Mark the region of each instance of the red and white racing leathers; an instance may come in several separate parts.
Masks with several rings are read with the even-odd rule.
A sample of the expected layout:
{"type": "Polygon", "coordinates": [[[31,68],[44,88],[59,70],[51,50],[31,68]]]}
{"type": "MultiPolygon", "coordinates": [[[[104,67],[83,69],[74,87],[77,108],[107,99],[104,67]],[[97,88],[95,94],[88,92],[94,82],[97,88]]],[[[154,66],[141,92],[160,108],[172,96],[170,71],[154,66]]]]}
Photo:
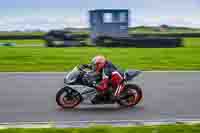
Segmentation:
{"type": "Polygon", "coordinates": [[[109,85],[110,80],[111,82],[112,88],[115,89],[116,89],[114,96],[119,96],[121,91],[123,90],[124,86],[125,85],[121,84],[123,80],[123,77],[118,70],[117,67],[115,67],[112,63],[107,61],[102,70],[101,71],[102,76],[102,80],[101,80],[99,85],[97,86],[96,87],[97,90],[103,93],[107,91],[108,90],[110,86],[109,85]]]}

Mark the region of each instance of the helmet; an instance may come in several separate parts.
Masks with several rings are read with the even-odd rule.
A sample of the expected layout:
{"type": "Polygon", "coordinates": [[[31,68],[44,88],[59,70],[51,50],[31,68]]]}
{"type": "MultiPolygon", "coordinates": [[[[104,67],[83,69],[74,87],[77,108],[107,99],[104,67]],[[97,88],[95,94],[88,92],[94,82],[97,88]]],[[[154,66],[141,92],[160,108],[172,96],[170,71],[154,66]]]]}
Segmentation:
{"type": "Polygon", "coordinates": [[[100,56],[95,56],[92,60],[92,64],[94,68],[94,69],[98,74],[100,72],[105,65],[106,63],[106,58],[104,56],[98,55],[100,56]]]}

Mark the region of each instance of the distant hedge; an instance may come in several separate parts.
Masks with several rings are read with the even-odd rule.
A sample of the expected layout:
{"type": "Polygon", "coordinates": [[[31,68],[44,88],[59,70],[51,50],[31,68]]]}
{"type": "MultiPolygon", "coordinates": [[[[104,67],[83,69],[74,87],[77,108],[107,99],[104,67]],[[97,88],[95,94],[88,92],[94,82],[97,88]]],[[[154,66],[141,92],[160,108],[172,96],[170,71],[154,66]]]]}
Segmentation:
{"type": "Polygon", "coordinates": [[[135,37],[200,37],[200,33],[133,33],[129,34],[130,36],[135,37]]]}
{"type": "MultiPolygon", "coordinates": [[[[130,33],[129,35],[133,37],[175,37],[179,38],[186,37],[200,37],[200,33],[130,33]]],[[[10,35],[8,34],[4,34],[6,35],[2,34],[2,36],[0,33],[0,40],[15,40],[20,39],[18,40],[23,39],[44,39],[45,37],[45,33],[37,34],[33,34],[33,35],[26,33],[28,34],[23,33],[25,34],[16,33],[16,36],[14,33],[10,35]]],[[[72,38],[85,38],[85,39],[89,38],[89,33],[72,33],[72,38]]]]}
{"type": "Polygon", "coordinates": [[[103,37],[99,37],[95,42],[97,46],[110,47],[138,47],[155,48],[160,48],[181,47],[182,45],[182,39],[180,38],[158,37],[146,37],[140,38],[142,37],[136,38],[130,38],[132,37],[126,38],[121,38],[105,37],[101,36],[103,37]]]}

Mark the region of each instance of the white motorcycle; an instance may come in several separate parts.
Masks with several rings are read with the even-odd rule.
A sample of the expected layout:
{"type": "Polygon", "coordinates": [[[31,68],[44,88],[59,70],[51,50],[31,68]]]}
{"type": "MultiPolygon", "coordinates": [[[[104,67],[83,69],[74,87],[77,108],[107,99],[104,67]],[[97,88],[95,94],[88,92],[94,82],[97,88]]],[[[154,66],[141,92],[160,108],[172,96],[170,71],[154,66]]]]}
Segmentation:
{"type": "Polygon", "coordinates": [[[113,104],[117,103],[122,106],[127,107],[132,107],[139,103],[141,100],[143,96],[142,90],[138,85],[129,83],[126,81],[131,81],[135,77],[137,76],[142,72],[140,71],[127,70],[126,72],[123,72],[123,75],[124,79],[122,83],[125,86],[118,99],[113,100],[113,94],[116,93],[117,89],[111,88],[109,89],[108,94],[107,94],[103,96],[99,96],[97,91],[95,87],[94,86],[100,79],[100,77],[96,75],[91,71],[87,71],[83,69],[80,67],[76,66],[73,70],[68,73],[67,74],[64,79],[65,87],[61,88],[57,93],[56,96],[56,100],[57,104],[63,108],[73,108],[77,106],[82,102],[85,100],[89,100],[93,104],[113,104]]]}

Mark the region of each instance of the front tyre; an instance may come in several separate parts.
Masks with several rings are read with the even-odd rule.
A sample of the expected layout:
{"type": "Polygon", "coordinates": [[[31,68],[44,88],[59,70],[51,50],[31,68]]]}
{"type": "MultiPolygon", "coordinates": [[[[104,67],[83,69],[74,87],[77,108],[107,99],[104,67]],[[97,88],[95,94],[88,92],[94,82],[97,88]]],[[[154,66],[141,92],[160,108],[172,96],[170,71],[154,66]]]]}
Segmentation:
{"type": "Polygon", "coordinates": [[[118,102],[121,106],[126,107],[132,107],[136,105],[140,102],[143,97],[142,89],[137,85],[133,84],[127,84],[126,86],[125,84],[125,89],[121,94],[120,98],[118,102]]]}
{"type": "Polygon", "coordinates": [[[80,104],[81,100],[82,102],[82,97],[79,92],[78,92],[75,90],[71,88],[66,86],[66,87],[63,88],[58,91],[56,95],[56,101],[59,106],[66,109],[69,108],[73,108],[80,104]]]}

